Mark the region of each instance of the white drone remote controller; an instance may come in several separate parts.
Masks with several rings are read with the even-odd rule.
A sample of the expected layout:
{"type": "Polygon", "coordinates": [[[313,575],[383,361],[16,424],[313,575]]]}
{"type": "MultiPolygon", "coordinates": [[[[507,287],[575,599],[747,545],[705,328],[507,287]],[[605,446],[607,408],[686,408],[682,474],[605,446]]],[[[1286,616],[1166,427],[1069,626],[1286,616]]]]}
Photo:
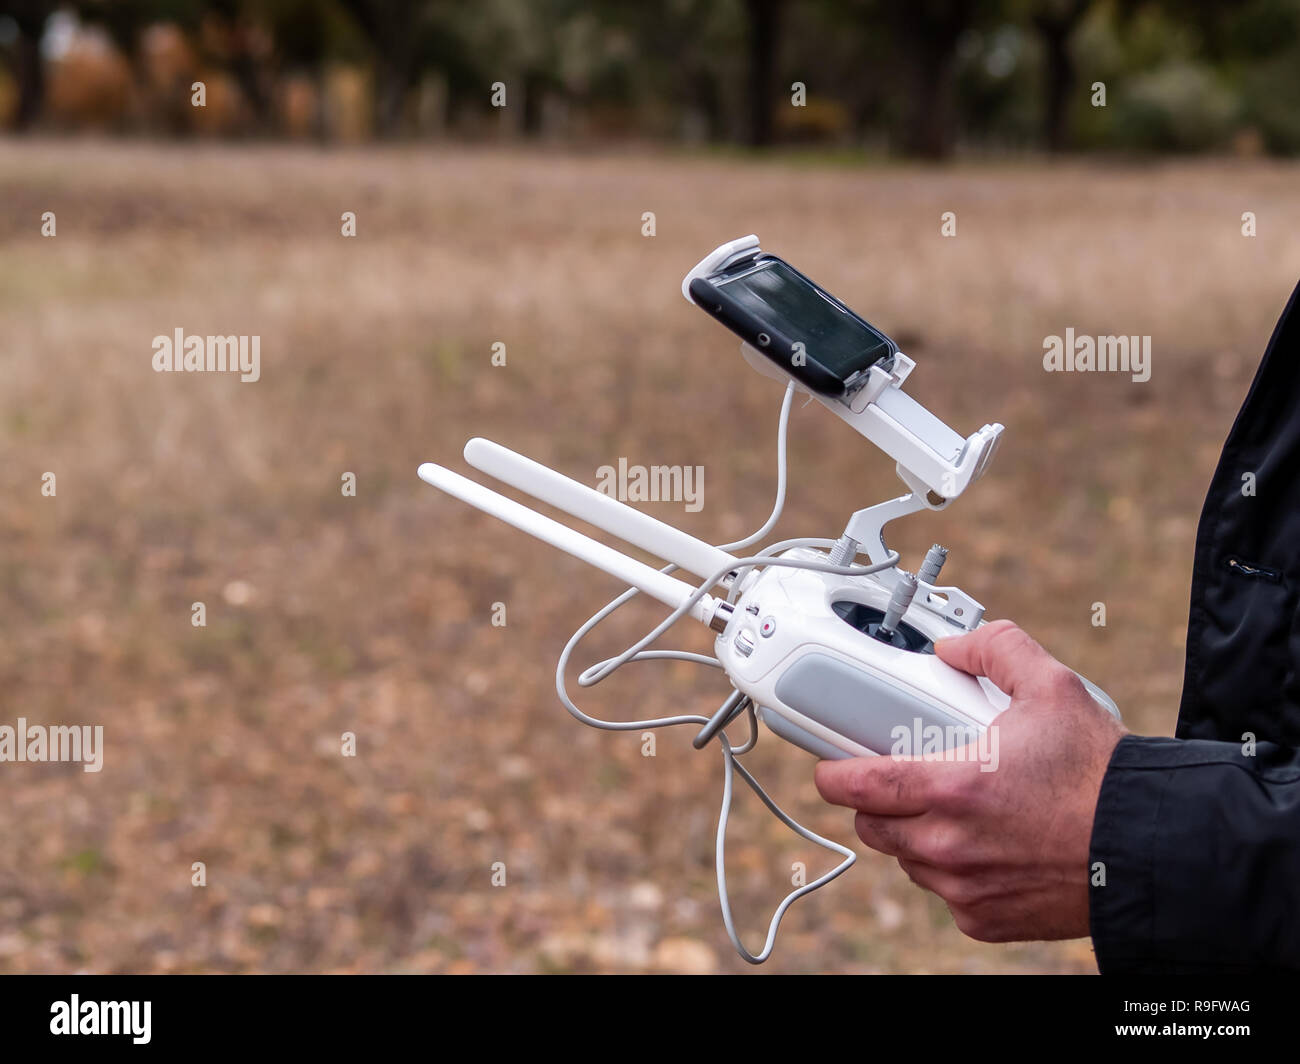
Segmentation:
{"type": "MultiPolygon", "coordinates": [[[[993,423],[964,439],[901,390],[915,364],[885,337],[780,260],[764,254],[753,235],[722,245],[698,264],[683,281],[683,294],[746,339],[741,352],[755,369],[788,385],[781,423],[780,480],[784,486],[784,433],[792,395],[799,391],[817,400],[894,458],[907,494],[853,513],[838,540],[791,540],[746,558],[727,552],[488,440],[471,439],[463,452],[467,462],[484,473],[671,563],[660,571],[441,466],[425,463],[417,471],[424,481],[580,559],[672,608],[664,623],[624,654],[587,670],[579,681],[589,686],[629,660],[674,656],[721,666],[734,690],[711,718],[692,716],[614,723],[590,718],[573,705],[564,686],[564,667],[575,642],[633,593],[617,599],[574,634],[557,670],[557,688],[568,710],[587,724],[634,731],[659,724],[700,723],[697,748],[720,736],[729,769],[718,836],[718,886],[728,932],[742,957],[757,964],[770,954],[783,911],[797,898],[836,877],[854,861],[852,851],[811,833],[783,814],[736,759],[755,739],[733,750],[722,729],[747,710],[780,737],[821,758],[868,757],[895,752],[902,735],[936,737],[944,750],[967,746],[982,736],[1010,699],[991,682],[948,666],[933,653],[933,641],[976,629],[983,621],[984,607],[957,588],[936,583],[948,552],[934,545],[915,574],[902,570],[882,539],[886,522],[923,509],[942,510],[985,472],[1004,427],[993,423]],[[778,816],[803,836],[847,857],[840,867],[789,895],[771,922],[765,949],[755,956],[742,946],[731,922],[722,851],[734,768],[778,816]],[[644,650],[675,621],[687,614],[716,631],[715,660],[678,652],[644,650]],[[879,346],[855,363],[820,354],[840,329],[862,327],[879,346]],[[787,311],[803,296],[809,314],[839,315],[809,327],[806,345],[772,315],[768,300],[787,311]],[[669,574],[674,567],[701,578],[695,585],[669,574]],[[805,349],[814,366],[798,364],[805,349]],[[864,553],[871,564],[854,563],[864,553]]],[[[1106,711],[1119,716],[1113,700],[1085,679],[1086,689],[1106,711]]],[[[776,523],[781,497],[763,533],[776,523]]],[[[843,334],[863,350],[856,331],[843,334]]]]}

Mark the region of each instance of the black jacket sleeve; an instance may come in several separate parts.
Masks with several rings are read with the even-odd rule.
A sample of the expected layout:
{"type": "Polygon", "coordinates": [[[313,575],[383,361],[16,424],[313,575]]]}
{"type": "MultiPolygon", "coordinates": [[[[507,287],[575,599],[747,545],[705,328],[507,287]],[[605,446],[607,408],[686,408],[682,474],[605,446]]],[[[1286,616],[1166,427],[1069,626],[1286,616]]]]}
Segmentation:
{"type": "Polygon", "coordinates": [[[1300,751],[1272,743],[1260,743],[1251,751],[1243,743],[1125,736],[1114,750],[1098,801],[1091,842],[1090,930],[1102,974],[1209,973],[1300,971],[1300,751]]]}

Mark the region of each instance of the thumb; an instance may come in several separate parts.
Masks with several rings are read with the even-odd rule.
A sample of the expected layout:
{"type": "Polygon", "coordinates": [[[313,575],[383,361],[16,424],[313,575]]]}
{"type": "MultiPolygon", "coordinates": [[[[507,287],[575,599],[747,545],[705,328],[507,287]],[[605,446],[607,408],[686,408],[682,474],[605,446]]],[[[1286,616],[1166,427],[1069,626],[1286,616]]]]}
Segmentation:
{"type": "Polygon", "coordinates": [[[1051,682],[1062,666],[1042,647],[1010,620],[998,620],[984,625],[965,635],[939,640],[934,644],[936,655],[947,664],[975,676],[985,676],[1010,697],[1023,697],[1051,682]]]}

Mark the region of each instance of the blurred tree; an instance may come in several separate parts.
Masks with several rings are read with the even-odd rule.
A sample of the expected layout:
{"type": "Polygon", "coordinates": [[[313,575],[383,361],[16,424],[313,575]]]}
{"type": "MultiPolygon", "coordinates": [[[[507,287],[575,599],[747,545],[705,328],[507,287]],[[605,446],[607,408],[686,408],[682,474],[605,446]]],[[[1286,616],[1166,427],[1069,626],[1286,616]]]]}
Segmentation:
{"type": "Polygon", "coordinates": [[[158,22],[173,22],[190,33],[198,28],[205,5],[199,0],[78,0],[60,5],[75,11],[82,22],[103,27],[119,51],[130,61],[135,62],[139,55],[140,34],[149,25],[158,22]]]}
{"type": "MultiPolygon", "coordinates": [[[[599,6],[577,0],[485,0],[472,8],[457,8],[442,24],[443,33],[430,39],[424,63],[445,72],[450,54],[438,38],[455,39],[475,61],[472,71],[463,69],[474,84],[471,106],[476,110],[486,110],[491,83],[502,82],[507,86],[506,119],[514,130],[529,136],[541,133],[548,99],[566,93],[569,79],[582,81],[599,55],[583,55],[576,68],[567,45],[580,22],[599,22],[599,6]]],[[[601,41],[588,35],[583,38],[584,49],[599,53],[601,41]]]]}
{"type": "Polygon", "coordinates": [[[201,0],[202,20],[202,41],[207,51],[221,61],[234,77],[251,112],[254,133],[265,133],[273,128],[273,92],[268,61],[273,53],[273,44],[257,0],[201,0]]]}
{"type": "Polygon", "coordinates": [[[41,42],[47,20],[56,8],[57,4],[40,0],[7,0],[5,13],[12,19],[16,27],[16,37],[14,43],[14,64],[18,98],[13,124],[16,131],[26,131],[34,125],[40,115],[44,101],[46,81],[41,42]]]}
{"type": "MultiPolygon", "coordinates": [[[[151,93],[141,51],[143,33],[151,24],[171,22],[191,36],[199,27],[204,7],[200,0],[76,0],[63,6],[74,11],[84,24],[101,26],[127,62],[135,85],[137,100],[146,101],[151,93]]],[[[190,125],[184,118],[188,109],[188,86],[174,86],[180,97],[167,102],[171,105],[164,107],[162,124],[169,133],[176,135],[188,131],[190,125]]],[[[131,118],[140,120],[138,101],[131,118]]]]}
{"type": "Polygon", "coordinates": [[[375,128],[380,136],[391,137],[399,131],[407,94],[414,85],[418,69],[419,47],[433,5],[427,0],[340,0],[370,44],[375,63],[375,128]]]}
{"type": "Polygon", "coordinates": [[[1044,143],[1049,151],[1060,152],[1070,145],[1069,119],[1071,108],[1071,98],[1076,86],[1076,71],[1070,45],[1074,32],[1092,5],[1092,0],[1035,0],[1030,18],[1044,45],[1044,84],[1043,89],[1044,143]]]}
{"type": "MultiPolygon", "coordinates": [[[[71,0],[66,4],[86,23],[102,26],[132,67],[138,86],[146,87],[140,47],[144,30],[153,24],[170,23],[182,30],[203,58],[227,69],[235,79],[252,116],[255,132],[273,131],[272,84],[274,72],[269,62],[278,43],[296,56],[316,47],[317,39],[310,35],[313,14],[318,16],[329,0],[71,0]]],[[[190,123],[183,120],[184,106],[164,108],[169,130],[174,134],[189,130],[190,123]]]]}
{"type": "Polygon", "coordinates": [[[781,0],[745,0],[749,26],[748,57],[748,141],[751,147],[767,147],[773,142],[775,90],[778,58],[777,53],[781,0]]]}
{"type": "Polygon", "coordinates": [[[1233,30],[1233,39],[1238,48],[1237,66],[1242,90],[1242,121],[1258,132],[1264,148],[1278,154],[1300,154],[1300,0],[1273,0],[1243,6],[1233,30]]]}
{"type": "Polygon", "coordinates": [[[911,104],[899,138],[904,152],[911,156],[935,160],[945,158],[951,153],[955,136],[954,115],[954,89],[956,66],[956,49],[959,39],[996,5],[990,0],[911,0],[900,4],[884,3],[889,25],[911,61],[910,83],[906,88],[911,104]]]}
{"type": "Polygon", "coordinates": [[[959,65],[956,92],[957,127],[962,142],[990,150],[1023,149],[1040,145],[1043,132],[1042,84],[1043,76],[1041,43],[1027,18],[993,22],[988,27],[966,33],[958,44],[959,65]]]}
{"type": "Polygon", "coordinates": [[[895,87],[910,74],[910,67],[893,40],[878,0],[819,0],[815,3],[791,5],[784,14],[782,40],[783,65],[793,78],[806,84],[810,106],[826,102],[841,107],[848,124],[839,136],[862,143],[883,142],[886,131],[901,126],[905,101],[895,87]]]}
{"type": "Polygon", "coordinates": [[[970,27],[975,6],[973,0],[920,0],[897,7],[894,22],[913,58],[913,76],[911,88],[912,109],[902,133],[902,145],[909,155],[938,159],[949,154],[953,139],[951,98],[956,44],[962,33],[970,27]]]}
{"type": "MultiPolygon", "coordinates": [[[[1278,153],[1300,153],[1300,0],[1118,0],[1119,16],[1130,24],[1145,13],[1156,12],[1169,24],[1185,27],[1194,35],[1193,50],[1183,65],[1199,67],[1194,76],[1221,98],[1231,95],[1235,122],[1258,133],[1267,148],[1278,153]]],[[[1191,149],[1208,146],[1205,137],[1180,144],[1191,149]]],[[[1220,102],[1221,113],[1229,107],[1227,99],[1220,102]]],[[[1192,106],[1204,106],[1198,95],[1192,106]]],[[[1150,146],[1164,146],[1153,139],[1150,146]]]]}
{"type": "Polygon", "coordinates": [[[650,128],[656,128],[656,117],[664,130],[693,139],[717,139],[746,136],[745,120],[736,116],[747,111],[745,69],[747,14],[742,0],[653,0],[631,5],[615,0],[596,0],[592,7],[602,21],[619,32],[623,41],[617,61],[628,100],[635,100],[650,128]]]}
{"type": "Polygon", "coordinates": [[[273,64],[276,77],[286,71],[307,76],[315,87],[315,107],[312,123],[316,137],[323,140],[329,135],[327,108],[328,90],[325,79],[327,61],[336,56],[349,54],[348,37],[356,31],[337,0],[255,0],[251,13],[266,25],[273,43],[273,64]]]}

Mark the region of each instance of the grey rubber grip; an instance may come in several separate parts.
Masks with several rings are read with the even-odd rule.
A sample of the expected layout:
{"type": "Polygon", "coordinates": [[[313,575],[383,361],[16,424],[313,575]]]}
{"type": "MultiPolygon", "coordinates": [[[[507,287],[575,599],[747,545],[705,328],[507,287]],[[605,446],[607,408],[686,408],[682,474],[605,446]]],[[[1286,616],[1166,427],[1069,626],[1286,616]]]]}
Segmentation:
{"type": "Polygon", "coordinates": [[[979,729],[860,669],[823,654],[813,653],[807,655],[788,669],[775,686],[775,694],[786,706],[866,748],[880,754],[890,754],[897,739],[891,733],[895,725],[902,725],[911,733],[919,722],[921,727],[938,726],[962,745],[978,737],[979,729]]]}

